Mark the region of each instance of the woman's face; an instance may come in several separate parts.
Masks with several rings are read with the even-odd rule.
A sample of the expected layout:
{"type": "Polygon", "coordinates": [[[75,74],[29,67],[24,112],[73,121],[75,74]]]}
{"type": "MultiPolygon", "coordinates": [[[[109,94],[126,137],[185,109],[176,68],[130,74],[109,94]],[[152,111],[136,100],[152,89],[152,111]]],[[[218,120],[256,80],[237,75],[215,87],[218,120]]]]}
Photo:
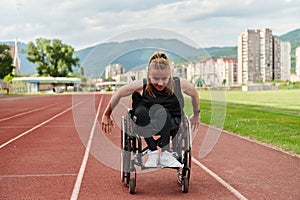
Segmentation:
{"type": "Polygon", "coordinates": [[[151,69],[149,72],[149,77],[150,81],[155,88],[159,91],[160,91],[164,90],[168,83],[170,78],[170,71],[167,69],[151,69]]]}

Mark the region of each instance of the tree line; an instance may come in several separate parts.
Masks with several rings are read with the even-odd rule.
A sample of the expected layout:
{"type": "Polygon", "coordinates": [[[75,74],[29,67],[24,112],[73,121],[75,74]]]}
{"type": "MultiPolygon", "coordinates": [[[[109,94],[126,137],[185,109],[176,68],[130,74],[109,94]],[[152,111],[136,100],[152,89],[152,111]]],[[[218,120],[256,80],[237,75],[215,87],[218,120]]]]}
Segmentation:
{"type": "MultiPolygon", "coordinates": [[[[65,44],[59,39],[54,39],[52,40],[43,38],[39,38],[32,42],[28,42],[26,52],[28,60],[36,65],[36,69],[39,76],[65,77],[78,77],[83,76],[83,69],[78,70],[74,73],[75,69],[79,69],[79,58],[74,56],[75,51],[73,47],[69,45],[65,44]]],[[[0,44],[0,79],[3,79],[7,76],[14,76],[13,71],[15,67],[13,64],[13,57],[9,54],[10,46],[6,44],[0,44]]]]}

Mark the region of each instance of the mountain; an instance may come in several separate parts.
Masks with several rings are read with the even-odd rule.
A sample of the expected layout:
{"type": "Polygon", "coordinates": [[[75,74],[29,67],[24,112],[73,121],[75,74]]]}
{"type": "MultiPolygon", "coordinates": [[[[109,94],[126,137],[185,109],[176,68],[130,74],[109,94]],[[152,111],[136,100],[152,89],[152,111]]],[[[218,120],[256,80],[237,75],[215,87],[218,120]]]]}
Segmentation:
{"type": "Polygon", "coordinates": [[[285,34],[280,36],[280,39],[284,41],[299,41],[300,39],[300,28],[289,32],[285,34]]]}
{"type": "MultiPolygon", "coordinates": [[[[89,77],[98,77],[103,73],[106,65],[120,63],[127,71],[136,69],[142,66],[146,66],[150,57],[154,51],[159,49],[168,53],[170,60],[178,65],[188,62],[193,62],[209,58],[216,59],[221,57],[236,58],[237,56],[237,46],[229,47],[213,47],[201,49],[196,48],[176,39],[139,39],[135,40],[130,40],[122,42],[115,42],[103,43],[80,50],[74,52],[80,59],[80,63],[84,70],[84,74],[89,77]]],[[[292,70],[293,72],[295,69],[295,48],[300,46],[300,28],[278,37],[282,40],[291,42],[291,48],[292,70]]],[[[26,44],[21,42],[18,43],[19,49],[19,54],[22,66],[19,73],[28,75],[36,73],[36,66],[26,59],[26,44]]],[[[4,42],[7,44],[14,45],[14,42],[4,42]]]]}
{"type": "Polygon", "coordinates": [[[159,49],[168,53],[170,60],[177,60],[179,63],[179,60],[187,60],[191,57],[198,56],[201,51],[182,42],[178,40],[174,39],[141,39],[137,40],[131,40],[123,42],[117,42],[105,43],[97,45],[92,48],[84,49],[75,53],[81,59],[81,65],[84,69],[84,73],[88,76],[92,74],[96,74],[100,75],[104,70],[107,65],[112,64],[120,64],[128,71],[147,64],[149,59],[153,53],[155,51],[159,49]]]}
{"type": "Polygon", "coordinates": [[[168,55],[170,60],[176,64],[174,65],[180,65],[189,62],[194,62],[203,59],[213,58],[214,59],[221,57],[237,57],[237,47],[214,47],[202,49],[199,49],[188,45],[183,42],[176,39],[139,39],[135,40],[131,40],[122,42],[114,42],[101,44],[81,50],[76,52],[76,54],[80,59],[86,76],[98,74],[99,75],[103,73],[106,66],[110,64],[120,64],[124,67],[126,71],[133,70],[142,66],[146,66],[150,58],[154,51],[159,50],[165,51],[168,55]]]}
{"type": "Polygon", "coordinates": [[[210,55],[212,59],[216,59],[222,57],[233,58],[237,58],[237,48],[236,46],[234,47],[215,47],[207,48],[206,50],[210,55]]]}

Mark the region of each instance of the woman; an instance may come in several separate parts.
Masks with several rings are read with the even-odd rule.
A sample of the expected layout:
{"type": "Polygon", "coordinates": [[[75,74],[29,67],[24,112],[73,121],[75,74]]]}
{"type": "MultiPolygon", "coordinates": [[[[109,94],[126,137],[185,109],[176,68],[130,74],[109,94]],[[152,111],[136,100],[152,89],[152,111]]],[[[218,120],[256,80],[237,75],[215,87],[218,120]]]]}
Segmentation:
{"type": "Polygon", "coordinates": [[[119,102],[120,98],[128,96],[132,94],[133,104],[132,103],[133,113],[136,118],[135,123],[138,125],[141,135],[143,135],[150,151],[145,167],[157,167],[158,163],[165,166],[172,167],[181,167],[181,163],[171,154],[169,146],[171,131],[175,123],[175,129],[178,129],[182,114],[183,102],[182,92],[190,96],[194,112],[190,119],[193,131],[199,127],[200,118],[199,99],[197,91],[192,84],[185,79],[176,77],[172,77],[169,60],[166,54],[160,51],[156,51],[151,57],[148,64],[148,69],[147,78],[143,80],[139,80],[132,82],[127,85],[122,87],[115,92],[106,108],[102,118],[102,128],[106,133],[110,133],[113,125],[113,120],[111,116],[112,111],[119,102]],[[152,135],[160,134],[160,143],[156,142],[152,135]],[[162,149],[159,157],[158,147],[162,149]]]}

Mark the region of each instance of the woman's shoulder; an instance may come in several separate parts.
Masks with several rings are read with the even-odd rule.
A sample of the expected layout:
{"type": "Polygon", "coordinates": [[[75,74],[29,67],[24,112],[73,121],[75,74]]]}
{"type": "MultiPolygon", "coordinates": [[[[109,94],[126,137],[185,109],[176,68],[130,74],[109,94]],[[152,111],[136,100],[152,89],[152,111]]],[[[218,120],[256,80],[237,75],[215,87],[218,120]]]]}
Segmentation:
{"type": "Polygon", "coordinates": [[[137,81],[133,81],[128,83],[124,86],[122,87],[129,92],[130,91],[132,93],[136,92],[134,91],[139,91],[143,89],[143,80],[135,80],[137,81]]]}
{"type": "Polygon", "coordinates": [[[191,84],[187,79],[183,78],[179,78],[180,84],[182,91],[184,91],[192,86],[191,84]]]}

